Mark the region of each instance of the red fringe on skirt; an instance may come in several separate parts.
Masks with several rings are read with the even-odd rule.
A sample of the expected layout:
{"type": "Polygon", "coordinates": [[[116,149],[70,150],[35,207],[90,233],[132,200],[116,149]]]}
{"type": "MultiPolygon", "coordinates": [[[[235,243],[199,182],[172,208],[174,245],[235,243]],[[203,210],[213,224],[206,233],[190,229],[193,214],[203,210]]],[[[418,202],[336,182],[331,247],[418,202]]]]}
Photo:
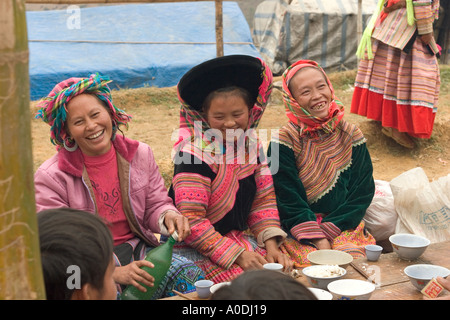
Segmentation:
{"type": "Polygon", "coordinates": [[[364,89],[359,87],[355,87],[354,93],[352,99],[351,112],[361,115],[373,120],[380,121],[383,127],[390,127],[398,129],[401,132],[405,132],[412,137],[429,139],[431,136],[436,113],[430,108],[419,106],[403,105],[395,103],[396,101],[384,99],[382,94],[373,92],[368,89],[364,89]]]}

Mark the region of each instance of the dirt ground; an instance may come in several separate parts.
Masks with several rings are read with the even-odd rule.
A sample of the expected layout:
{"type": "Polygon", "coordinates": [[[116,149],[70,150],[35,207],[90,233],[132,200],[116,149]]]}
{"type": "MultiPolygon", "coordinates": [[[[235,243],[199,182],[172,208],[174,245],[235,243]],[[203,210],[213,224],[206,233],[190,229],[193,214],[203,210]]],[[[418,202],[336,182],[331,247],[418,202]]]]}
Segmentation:
{"type": "MultiPolygon", "coordinates": [[[[442,84],[435,124],[432,138],[427,140],[415,139],[417,148],[410,150],[402,147],[382,134],[380,124],[360,116],[349,113],[351,99],[356,71],[348,71],[340,73],[331,74],[330,78],[335,88],[337,96],[343,101],[346,108],[346,119],[360,127],[367,139],[367,144],[372,158],[375,179],[389,181],[404,172],[416,167],[422,167],[430,180],[450,174],[450,65],[441,66],[442,84]]],[[[166,182],[166,186],[170,185],[173,168],[171,158],[172,147],[176,137],[173,132],[178,128],[179,114],[179,104],[176,93],[176,88],[144,88],[113,91],[113,101],[117,106],[133,116],[128,130],[123,130],[126,136],[149,144],[153,150],[162,175],[166,182]]],[[[49,139],[49,126],[41,121],[33,118],[36,111],[36,102],[31,102],[31,110],[33,117],[31,121],[34,164],[34,170],[57,151],[49,139]]],[[[277,129],[287,122],[280,92],[277,88],[279,81],[275,78],[275,88],[272,94],[270,103],[262,119],[258,129],[277,129]]]]}

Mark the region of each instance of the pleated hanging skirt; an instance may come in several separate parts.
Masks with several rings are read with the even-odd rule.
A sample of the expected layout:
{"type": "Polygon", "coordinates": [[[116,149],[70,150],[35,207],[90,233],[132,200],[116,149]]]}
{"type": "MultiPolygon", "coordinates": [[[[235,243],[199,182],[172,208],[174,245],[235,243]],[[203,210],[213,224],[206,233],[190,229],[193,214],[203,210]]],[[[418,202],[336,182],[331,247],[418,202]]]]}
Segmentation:
{"type": "Polygon", "coordinates": [[[380,121],[383,127],[391,127],[407,133],[411,136],[419,138],[431,138],[437,107],[440,84],[440,75],[438,63],[435,55],[430,54],[428,47],[417,37],[408,53],[385,44],[372,38],[372,44],[374,56],[373,60],[361,59],[358,69],[350,112],[361,115],[373,120],[380,121]]]}

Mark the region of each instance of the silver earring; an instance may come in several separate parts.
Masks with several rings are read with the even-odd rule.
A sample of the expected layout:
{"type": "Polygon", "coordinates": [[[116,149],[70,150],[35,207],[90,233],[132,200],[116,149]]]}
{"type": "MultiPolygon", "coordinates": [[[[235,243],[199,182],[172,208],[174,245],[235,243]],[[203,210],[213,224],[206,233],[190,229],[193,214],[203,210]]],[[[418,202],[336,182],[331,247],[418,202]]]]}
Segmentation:
{"type": "Polygon", "coordinates": [[[67,140],[63,140],[63,144],[65,149],[70,152],[74,152],[78,147],[77,143],[75,142],[77,141],[73,141],[74,145],[73,143],[73,146],[69,147],[67,146],[66,141],[67,140]]]}

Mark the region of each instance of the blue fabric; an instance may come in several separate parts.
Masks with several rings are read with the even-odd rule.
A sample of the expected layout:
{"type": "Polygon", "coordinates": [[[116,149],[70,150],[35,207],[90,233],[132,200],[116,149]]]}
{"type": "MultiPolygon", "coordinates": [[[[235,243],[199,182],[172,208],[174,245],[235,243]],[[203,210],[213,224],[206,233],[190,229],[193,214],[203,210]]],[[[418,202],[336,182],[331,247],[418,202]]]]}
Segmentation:
{"type": "MultiPolygon", "coordinates": [[[[114,81],[110,84],[111,89],[124,88],[135,88],[147,86],[164,87],[175,86],[184,74],[197,64],[216,57],[215,30],[215,2],[200,2],[135,4],[80,8],[71,5],[67,10],[27,11],[27,18],[30,58],[29,70],[30,74],[30,96],[33,101],[45,96],[53,89],[54,85],[70,77],[86,77],[96,72],[109,77],[114,81]],[[97,43],[79,42],[63,42],[69,41],[89,40],[97,43]],[[189,44],[171,44],[167,42],[189,42],[189,44]],[[140,43],[136,42],[166,42],[156,44],[140,43]],[[129,43],[104,43],[109,41],[129,43]]],[[[224,1],[223,6],[223,21],[224,55],[243,54],[260,57],[258,50],[254,47],[250,30],[245,18],[236,2],[224,1]],[[236,42],[248,44],[227,44],[227,42],[236,42]]]]}

